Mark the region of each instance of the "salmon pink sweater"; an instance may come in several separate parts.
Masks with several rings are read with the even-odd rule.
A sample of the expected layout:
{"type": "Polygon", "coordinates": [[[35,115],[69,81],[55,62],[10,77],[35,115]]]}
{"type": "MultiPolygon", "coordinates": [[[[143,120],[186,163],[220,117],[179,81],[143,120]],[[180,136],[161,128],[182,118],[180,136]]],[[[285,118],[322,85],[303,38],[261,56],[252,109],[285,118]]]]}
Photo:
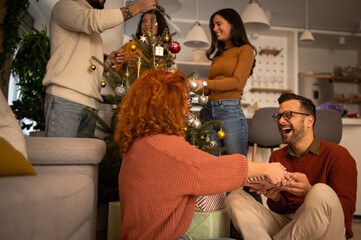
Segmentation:
{"type": "Polygon", "coordinates": [[[119,175],[119,191],[121,211],[121,234],[120,239],[147,239],[168,240],[180,238],[187,230],[191,222],[195,208],[196,198],[201,195],[210,195],[234,190],[244,185],[247,181],[248,161],[243,155],[236,154],[217,157],[202,151],[191,145],[183,137],[171,135],[153,135],[139,138],[134,142],[124,157],[119,175]]]}

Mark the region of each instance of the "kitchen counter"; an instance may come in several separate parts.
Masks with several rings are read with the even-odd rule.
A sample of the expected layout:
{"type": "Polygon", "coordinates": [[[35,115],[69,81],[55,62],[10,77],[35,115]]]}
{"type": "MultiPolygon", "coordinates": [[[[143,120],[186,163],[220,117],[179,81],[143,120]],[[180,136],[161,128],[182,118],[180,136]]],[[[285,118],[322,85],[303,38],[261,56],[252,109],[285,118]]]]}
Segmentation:
{"type": "Polygon", "coordinates": [[[361,126],[361,118],[342,118],[342,123],[344,126],[347,125],[351,126],[352,125],[356,125],[357,127],[357,125],[361,126]]]}
{"type": "MultiPolygon", "coordinates": [[[[360,146],[361,140],[361,118],[343,118],[342,121],[343,126],[342,131],[342,138],[340,144],[348,150],[355,160],[357,166],[358,172],[361,173],[361,150],[360,146]]],[[[360,174],[359,174],[357,180],[357,185],[358,187],[357,191],[357,195],[356,210],[355,215],[361,216],[361,178],[360,174]]]]}

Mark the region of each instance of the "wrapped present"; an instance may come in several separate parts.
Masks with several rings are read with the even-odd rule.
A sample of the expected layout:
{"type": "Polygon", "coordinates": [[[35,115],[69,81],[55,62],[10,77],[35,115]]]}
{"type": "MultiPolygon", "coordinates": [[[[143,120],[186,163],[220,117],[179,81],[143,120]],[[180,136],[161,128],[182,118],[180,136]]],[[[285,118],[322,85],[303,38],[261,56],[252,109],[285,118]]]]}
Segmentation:
{"type": "MultiPolygon", "coordinates": [[[[192,239],[194,240],[199,239],[220,238],[225,237],[229,237],[230,233],[230,219],[226,210],[226,209],[219,210],[210,212],[195,212],[190,226],[185,235],[188,239],[192,239]]],[[[120,235],[121,217],[120,209],[120,205],[119,201],[109,203],[108,221],[108,225],[107,240],[119,240],[120,235]]]]}
{"type": "Polygon", "coordinates": [[[270,183],[266,177],[267,176],[259,176],[255,177],[250,177],[247,179],[247,183],[246,186],[251,186],[249,187],[257,188],[258,185],[261,184],[268,189],[275,187],[274,185],[270,183]]]}
{"type": "Polygon", "coordinates": [[[194,240],[201,239],[224,238],[228,238],[230,235],[230,219],[226,209],[219,210],[210,212],[195,212],[191,223],[189,228],[184,236],[186,239],[190,239],[194,240]]]}
{"type": "Polygon", "coordinates": [[[225,200],[227,196],[225,192],[224,193],[213,195],[203,196],[199,196],[196,201],[195,211],[198,212],[206,212],[218,210],[226,208],[225,207],[225,200]]]}
{"type": "Polygon", "coordinates": [[[107,236],[107,240],[119,240],[120,236],[121,216],[120,207],[120,203],[119,201],[115,201],[113,202],[109,202],[108,213],[108,223],[107,236]]]}
{"type": "MultiPolygon", "coordinates": [[[[270,183],[266,176],[258,176],[256,177],[249,177],[247,180],[246,186],[248,186],[256,189],[259,188],[260,185],[264,186],[266,189],[266,190],[270,189],[274,187],[278,187],[275,185],[270,183]]],[[[291,180],[291,181],[295,181],[292,177],[291,180]]],[[[287,180],[286,178],[285,180],[287,180]]]]}

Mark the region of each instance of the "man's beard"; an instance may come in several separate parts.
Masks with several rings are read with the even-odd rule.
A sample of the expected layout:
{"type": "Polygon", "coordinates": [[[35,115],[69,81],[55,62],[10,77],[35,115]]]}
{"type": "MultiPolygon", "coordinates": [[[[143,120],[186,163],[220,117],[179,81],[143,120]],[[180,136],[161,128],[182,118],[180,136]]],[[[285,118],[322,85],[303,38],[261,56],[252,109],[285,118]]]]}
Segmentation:
{"type": "Polygon", "coordinates": [[[293,133],[291,137],[289,138],[285,138],[282,134],[282,137],[281,135],[283,143],[288,144],[294,144],[302,139],[304,136],[305,129],[303,124],[304,122],[303,118],[300,122],[301,123],[299,129],[295,129],[293,125],[292,124],[292,129],[293,133]]]}
{"type": "Polygon", "coordinates": [[[88,0],[88,3],[95,9],[104,9],[104,5],[106,1],[106,0],[103,1],[105,2],[101,3],[100,0],[88,0]]]}

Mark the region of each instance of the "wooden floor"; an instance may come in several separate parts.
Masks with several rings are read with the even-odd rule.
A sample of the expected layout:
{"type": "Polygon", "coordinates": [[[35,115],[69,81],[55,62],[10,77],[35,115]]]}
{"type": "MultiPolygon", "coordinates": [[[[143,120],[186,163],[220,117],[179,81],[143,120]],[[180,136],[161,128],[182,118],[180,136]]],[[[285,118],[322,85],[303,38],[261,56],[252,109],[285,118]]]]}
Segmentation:
{"type": "MultiPolygon", "coordinates": [[[[353,221],[353,225],[352,228],[354,234],[353,238],[349,239],[350,240],[361,240],[361,216],[356,216],[358,217],[354,217],[353,221]]],[[[242,236],[237,232],[235,228],[231,226],[231,231],[230,231],[232,239],[233,238],[239,240],[243,240],[242,236]]]]}
{"type": "Polygon", "coordinates": [[[360,240],[361,238],[361,217],[354,217],[353,222],[352,231],[353,229],[354,237],[350,239],[353,240],[360,240]]]}
{"type": "MultiPolygon", "coordinates": [[[[361,217],[355,217],[353,221],[353,226],[352,228],[354,233],[354,237],[349,240],[360,240],[361,238],[361,217]]],[[[107,240],[107,235],[106,231],[98,231],[97,236],[97,240],[107,240]]],[[[234,228],[231,228],[231,237],[235,239],[238,239],[243,240],[243,239],[234,228]]]]}

